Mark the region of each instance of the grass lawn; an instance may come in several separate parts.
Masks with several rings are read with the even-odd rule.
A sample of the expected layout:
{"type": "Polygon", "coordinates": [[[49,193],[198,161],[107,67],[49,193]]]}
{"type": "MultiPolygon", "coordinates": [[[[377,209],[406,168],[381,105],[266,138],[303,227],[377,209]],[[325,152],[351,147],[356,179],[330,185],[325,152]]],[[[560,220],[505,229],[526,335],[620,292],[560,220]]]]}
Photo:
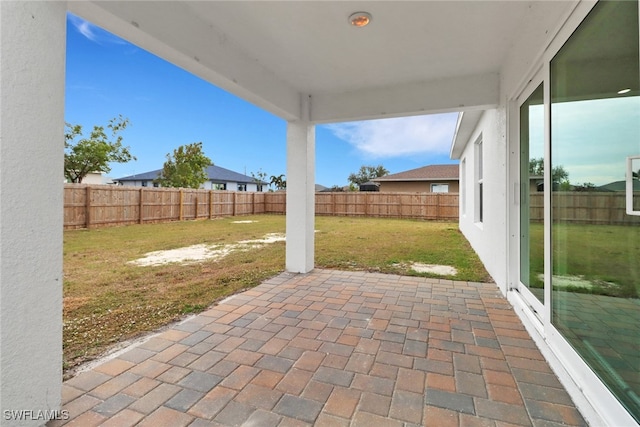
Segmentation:
{"type": "MultiPolygon", "coordinates": [[[[64,367],[68,370],[99,355],[116,343],[157,329],[190,313],[200,312],[218,300],[241,290],[255,286],[285,269],[285,243],[279,242],[234,252],[221,259],[183,265],[178,263],[141,267],[128,263],[144,256],[148,252],[173,249],[199,244],[216,245],[233,244],[243,240],[262,239],[267,233],[285,233],[285,216],[260,215],[203,221],[180,222],[85,230],[72,230],[64,232],[64,325],[63,329],[64,367]],[[233,223],[236,221],[254,221],[250,223],[233,223]]],[[[447,223],[365,218],[316,217],[316,267],[324,268],[365,270],[399,274],[428,275],[412,272],[407,264],[411,262],[448,265],[457,268],[458,274],[451,278],[456,280],[483,281],[491,279],[455,223],[447,223]]]]}
{"type": "MultiPolygon", "coordinates": [[[[577,277],[591,283],[590,287],[563,286],[562,290],[627,298],[637,298],[640,294],[640,226],[575,224],[553,224],[553,275],[559,277],[564,276],[577,277]]],[[[535,288],[543,288],[544,258],[543,234],[544,228],[542,224],[531,224],[531,239],[537,243],[532,245],[530,263],[531,263],[530,282],[535,288]]]]}
{"type": "Polygon", "coordinates": [[[603,225],[555,224],[553,228],[554,259],[553,274],[561,276],[566,275],[578,275],[593,283],[593,287],[587,290],[579,288],[572,288],[568,290],[628,298],[637,298],[640,294],[640,227],[636,226],[603,225]]]}

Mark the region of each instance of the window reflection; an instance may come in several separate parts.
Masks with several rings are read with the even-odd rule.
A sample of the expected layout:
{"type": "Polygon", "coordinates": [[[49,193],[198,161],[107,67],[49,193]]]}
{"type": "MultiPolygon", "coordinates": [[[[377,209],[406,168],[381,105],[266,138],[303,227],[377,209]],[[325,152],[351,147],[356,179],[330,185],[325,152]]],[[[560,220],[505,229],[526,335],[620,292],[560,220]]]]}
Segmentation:
{"type": "Polygon", "coordinates": [[[526,286],[539,301],[544,302],[544,173],[544,124],[543,85],[540,85],[520,107],[520,179],[521,185],[520,200],[520,280],[522,284],[526,286]]]}
{"type": "Polygon", "coordinates": [[[575,349],[636,419],[640,421],[640,299],[640,217],[627,215],[625,208],[625,165],[627,156],[640,154],[640,112],[638,52],[638,2],[599,2],[551,62],[551,153],[553,182],[552,195],[552,322],[575,349]]]}

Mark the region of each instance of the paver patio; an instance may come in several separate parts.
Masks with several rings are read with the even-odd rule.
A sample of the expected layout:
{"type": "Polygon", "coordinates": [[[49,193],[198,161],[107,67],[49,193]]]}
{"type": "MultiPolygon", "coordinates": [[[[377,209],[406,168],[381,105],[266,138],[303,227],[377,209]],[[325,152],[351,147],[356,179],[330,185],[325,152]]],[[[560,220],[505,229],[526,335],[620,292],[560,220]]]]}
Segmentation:
{"type": "Polygon", "coordinates": [[[534,426],[587,425],[496,285],[371,273],[316,270],[308,274],[281,274],[252,289],[230,299],[63,383],[63,403],[71,418],[65,421],[53,421],[48,425],[163,426],[416,426],[534,426]]]}

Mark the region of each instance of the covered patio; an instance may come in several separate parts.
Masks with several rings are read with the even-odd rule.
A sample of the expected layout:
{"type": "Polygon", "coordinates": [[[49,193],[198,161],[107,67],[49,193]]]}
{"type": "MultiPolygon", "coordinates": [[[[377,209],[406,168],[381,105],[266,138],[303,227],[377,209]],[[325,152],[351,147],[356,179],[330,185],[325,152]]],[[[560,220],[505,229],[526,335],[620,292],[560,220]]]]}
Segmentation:
{"type": "MultiPolygon", "coordinates": [[[[584,417],[592,425],[638,425],[640,406],[637,363],[621,373],[617,352],[607,352],[613,363],[588,364],[570,341],[576,328],[572,310],[583,301],[570,293],[554,294],[561,306],[553,306],[551,110],[553,82],[577,83],[570,100],[631,99],[624,125],[631,128],[626,158],[640,160],[638,130],[638,2],[554,1],[333,1],[183,1],[0,1],[1,55],[0,158],[0,407],[4,411],[58,411],[62,403],[77,425],[142,423],[152,425],[216,425],[295,425],[299,423],[369,425],[402,425],[525,425],[548,426],[584,423],[559,383],[563,384],[584,417]],[[287,121],[286,260],[282,275],[171,330],[62,385],[63,238],[62,233],[66,18],[69,11],[287,121]],[[451,155],[460,157],[461,194],[460,227],[496,284],[476,284],[314,270],[315,127],[321,124],[461,111],[451,155]],[[544,304],[537,301],[520,277],[529,267],[519,215],[526,200],[521,170],[528,171],[521,112],[529,99],[545,113],[537,128],[543,137],[546,186],[544,214],[544,304]],[[357,28],[349,18],[365,11],[371,25],[357,28]],[[559,52],[564,52],[567,67],[552,72],[551,67],[559,52]],[[584,79],[576,78],[579,70],[600,70],[584,79]],[[572,47],[577,28],[587,41],[572,47]],[[545,101],[532,101],[539,84],[545,101]],[[625,6],[612,14],[602,5],[625,6]],[[612,70],[624,69],[624,84],[612,70]],[[623,379],[632,378],[633,390],[623,379]]],[[[617,321],[611,330],[629,342],[636,363],[637,334],[617,321]]],[[[625,255],[629,282],[637,292],[637,257],[625,255]]],[[[581,121],[616,128],[616,121],[603,113],[581,121]]],[[[570,160],[584,142],[567,140],[553,146],[566,147],[570,160]]],[[[42,425],[42,419],[20,419],[8,412],[13,425],[42,425]]],[[[636,297],[629,313],[638,320],[636,297]]],[[[616,139],[598,148],[623,146],[616,139]]],[[[637,246],[637,239],[629,239],[627,248],[637,246]]]]}
{"type": "Polygon", "coordinates": [[[70,419],[51,422],[47,425],[238,426],[495,426],[580,426],[587,425],[512,309],[494,283],[455,282],[450,280],[316,269],[306,274],[283,273],[250,290],[230,298],[200,314],[155,335],[63,383],[63,407],[70,419]]]}

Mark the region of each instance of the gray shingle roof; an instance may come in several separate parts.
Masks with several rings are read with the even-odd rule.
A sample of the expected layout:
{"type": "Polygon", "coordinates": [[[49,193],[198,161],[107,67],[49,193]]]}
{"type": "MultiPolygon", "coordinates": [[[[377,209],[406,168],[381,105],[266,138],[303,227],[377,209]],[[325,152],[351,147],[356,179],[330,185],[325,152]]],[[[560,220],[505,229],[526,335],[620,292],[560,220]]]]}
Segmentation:
{"type": "Polygon", "coordinates": [[[452,164],[450,165],[430,165],[410,170],[373,179],[374,182],[387,181],[421,181],[444,180],[459,180],[459,164],[452,164]]]}
{"type": "MultiPolygon", "coordinates": [[[[208,175],[208,180],[214,182],[227,182],[250,183],[256,182],[253,177],[247,176],[216,165],[207,167],[206,171],[208,175]]],[[[134,181],[153,180],[157,178],[162,170],[161,168],[153,171],[137,174],[116,179],[113,181],[134,181]]],[[[267,184],[266,182],[262,182],[262,184],[267,184]]]]}

